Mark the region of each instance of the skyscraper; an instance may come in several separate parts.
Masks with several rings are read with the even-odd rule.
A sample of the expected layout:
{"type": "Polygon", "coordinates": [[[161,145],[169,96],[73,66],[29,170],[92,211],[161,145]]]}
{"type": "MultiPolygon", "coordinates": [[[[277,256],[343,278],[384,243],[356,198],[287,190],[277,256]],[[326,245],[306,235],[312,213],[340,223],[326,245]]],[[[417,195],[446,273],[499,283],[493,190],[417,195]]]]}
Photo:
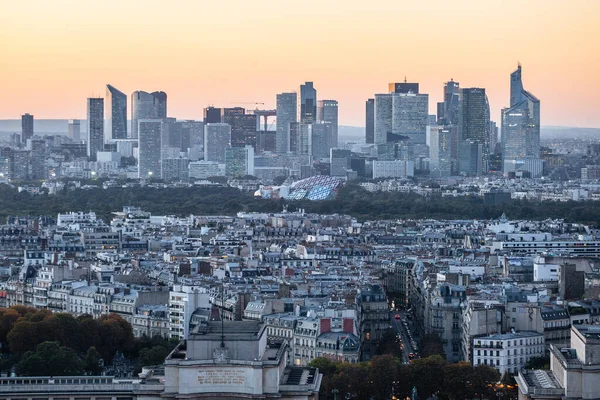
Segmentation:
{"type": "Polygon", "coordinates": [[[211,106],[204,108],[203,114],[204,120],[204,124],[213,123],[221,123],[221,117],[222,109],[218,108],[212,106],[211,106]]]}
{"type": "Polygon", "coordinates": [[[253,114],[247,114],[245,109],[241,107],[235,107],[231,108],[222,108],[221,122],[231,126],[231,147],[243,147],[247,145],[256,146],[257,124],[257,116],[253,114]]]}
{"type": "Polygon", "coordinates": [[[112,139],[127,139],[127,96],[122,92],[110,85],[107,85],[105,106],[106,128],[106,133],[110,141],[112,139]]]}
{"type": "Polygon", "coordinates": [[[428,105],[429,99],[427,94],[418,94],[410,92],[408,93],[396,93],[392,94],[392,134],[409,138],[411,142],[424,144],[426,140],[426,129],[428,122],[428,105]]]}
{"type": "Polygon", "coordinates": [[[367,144],[373,144],[375,139],[375,132],[374,128],[375,122],[375,99],[368,99],[365,104],[366,106],[366,122],[365,120],[366,135],[365,139],[367,144]]]}
{"type": "Polygon", "coordinates": [[[387,142],[388,133],[392,133],[392,112],[393,94],[375,94],[374,115],[374,144],[383,144],[387,142]]]}
{"type": "Polygon", "coordinates": [[[419,94],[419,83],[408,83],[405,78],[405,82],[396,82],[388,84],[388,93],[403,93],[405,94],[410,93],[419,94]]]}
{"type": "Polygon", "coordinates": [[[447,126],[450,125],[454,125],[458,124],[459,91],[459,83],[454,81],[452,79],[444,84],[444,101],[439,103],[438,104],[437,114],[438,124],[447,126]]]}
{"type": "Polygon", "coordinates": [[[47,172],[45,163],[46,161],[46,144],[45,140],[35,139],[31,139],[30,158],[30,178],[36,180],[42,179],[46,179],[46,174],[47,172]]]}
{"type": "Polygon", "coordinates": [[[22,126],[21,141],[24,146],[26,144],[28,139],[32,139],[32,138],[34,134],[34,116],[27,113],[23,115],[22,114],[22,119],[21,124],[22,126]]]}
{"type": "Polygon", "coordinates": [[[331,138],[330,147],[338,147],[338,102],[335,100],[319,100],[317,103],[317,116],[316,120],[320,123],[323,122],[331,124],[331,138]]]}
{"type": "Polygon", "coordinates": [[[297,116],[300,123],[310,124],[316,121],[317,96],[317,92],[313,85],[313,82],[304,82],[306,83],[300,86],[297,93],[297,116]]]}
{"type": "Polygon", "coordinates": [[[521,76],[522,74],[521,65],[519,64],[517,70],[511,74],[510,103],[510,107],[502,110],[502,144],[503,160],[519,160],[531,158],[538,159],[540,154],[540,101],[532,94],[523,88],[521,76]]]}
{"type": "Polygon", "coordinates": [[[231,146],[231,125],[224,123],[209,123],[205,125],[205,130],[204,157],[204,161],[215,161],[221,163],[225,163],[225,149],[231,146]]]}
{"type": "Polygon", "coordinates": [[[459,164],[464,164],[459,166],[461,172],[481,174],[487,172],[487,163],[489,155],[489,140],[490,116],[489,105],[485,89],[481,88],[464,88],[459,90],[459,110],[458,114],[459,136],[459,164]],[[482,160],[471,160],[467,162],[467,157],[471,157],[475,154],[481,154],[482,160]],[[479,167],[478,171],[472,171],[473,166],[479,167]],[[482,145],[480,149],[476,144],[482,145]]]}
{"type": "Polygon", "coordinates": [[[104,147],[104,98],[87,98],[87,155],[91,161],[96,161],[97,151],[103,151],[104,147]]]}
{"type": "Polygon", "coordinates": [[[76,119],[74,119],[68,121],[68,136],[72,138],[75,142],[79,142],[81,140],[80,133],[80,120],[76,119]]]}
{"type": "Polygon", "coordinates": [[[333,128],[332,124],[328,122],[322,122],[320,123],[310,124],[311,128],[311,156],[316,160],[329,157],[330,149],[337,147],[333,145],[333,136],[332,132],[333,128]]]}
{"type": "Polygon", "coordinates": [[[139,149],[138,170],[138,178],[142,179],[161,178],[162,134],[163,121],[160,119],[140,119],[138,122],[138,145],[139,149]]]}
{"type": "Polygon", "coordinates": [[[277,94],[276,99],[276,153],[285,153],[290,151],[290,123],[297,122],[297,96],[295,92],[285,93],[277,94]]]}
{"type": "Polygon", "coordinates": [[[131,129],[131,138],[136,139],[138,136],[138,121],[141,119],[159,119],[166,118],[167,96],[165,92],[156,92],[150,93],[143,91],[134,91],[131,96],[131,109],[132,113],[131,118],[132,122],[131,129]]]}

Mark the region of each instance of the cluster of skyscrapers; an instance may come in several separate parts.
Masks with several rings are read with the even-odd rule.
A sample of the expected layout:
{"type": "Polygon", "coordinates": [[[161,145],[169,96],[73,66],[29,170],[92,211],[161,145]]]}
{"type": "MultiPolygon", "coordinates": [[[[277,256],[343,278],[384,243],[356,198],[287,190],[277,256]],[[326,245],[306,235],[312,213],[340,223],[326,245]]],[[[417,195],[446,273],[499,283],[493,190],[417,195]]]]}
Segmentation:
{"type": "Polygon", "coordinates": [[[521,65],[511,75],[511,90],[510,107],[502,111],[502,142],[498,148],[498,130],[495,122],[490,120],[490,109],[485,88],[460,88],[459,82],[451,80],[444,84],[443,101],[437,104],[437,115],[429,115],[427,94],[420,93],[418,83],[390,83],[387,93],[377,94],[366,102],[366,143],[375,145],[375,151],[378,159],[396,160],[403,159],[419,164],[428,160],[428,168],[432,176],[469,175],[479,175],[501,170],[507,172],[523,169],[536,176],[542,173],[542,162],[540,158],[540,107],[539,100],[523,88],[521,77],[521,65]]]}
{"type": "MultiPolygon", "coordinates": [[[[295,176],[303,178],[315,175],[331,175],[351,179],[357,176],[375,178],[412,176],[416,171],[427,172],[433,177],[460,175],[476,176],[493,172],[527,171],[534,177],[541,175],[543,163],[540,159],[540,101],[523,87],[521,65],[511,74],[509,107],[502,110],[502,135],[499,143],[496,123],[490,120],[490,108],[485,88],[463,88],[452,79],[443,85],[443,100],[437,104],[436,114],[429,114],[429,95],[420,91],[419,84],[407,81],[390,83],[386,92],[377,94],[366,102],[366,145],[338,146],[338,101],[318,98],[313,82],[306,82],[293,91],[276,94],[276,110],[248,109],[239,106],[226,108],[205,107],[202,120],[177,120],[168,116],[166,92],[135,91],[129,96],[111,85],[106,85],[106,96],[87,98],[87,134],[82,138],[80,120],[69,120],[68,133],[74,143],[60,145],[74,151],[76,161],[82,151],[89,164],[72,167],[103,171],[114,177],[115,170],[124,166],[137,166],[137,171],[127,171],[140,179],[157,178],[168,180],[214,176],[240,177],[251,175],[271,180],[277,176],[295,176]],[[269,120],[276,116],[275,130],[270,128],[269,120]]],[[[22,131],[16,147],[2,149],[3,173],[13,179],[43,179],[56,170],[56,176],[63,176],[59,168],[49,169],[43,157],[50,145],[34,134],[34,116],[26,113],[22,118],[22,131]]]]}

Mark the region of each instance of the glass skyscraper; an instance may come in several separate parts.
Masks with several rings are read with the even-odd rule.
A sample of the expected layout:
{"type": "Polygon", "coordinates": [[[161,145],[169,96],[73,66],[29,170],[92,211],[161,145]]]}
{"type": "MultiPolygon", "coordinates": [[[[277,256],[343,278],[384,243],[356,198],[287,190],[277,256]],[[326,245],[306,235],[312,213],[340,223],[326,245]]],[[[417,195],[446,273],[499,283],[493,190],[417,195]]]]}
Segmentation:
{"type": "Polygon", "coordinates": [[[488,99],[484,88],[464,88],[459,91],[458,123],[459,127],[459,168],[462,173],[475,174],[487,173],[487,167],[489,156],[489,143],[490,113],[488,99]],[[471,160],[474,155],[478,157],[481,153],[481,160],[471,160]],[[476,146],[478,143],[481,147],[476,146]],[[477,167],[477,171],[473,170],[477,167]]]}
{"type": "Polygon", "coordinates": [[[107,85],[105,106],[106,128],[106,133],[110,139],[127,139],[127,96],[122,92],[110,85],[107,85]]]}
{"type": "Polygon", "coordinates": [[[375,120],[375,99],[368,99],[365,104],[366,110],[366,119],[365,123],[366,131],[365,133],[366,135],[365,139],[367,144],[373,144],[375,140],[375,132],[374,128],[375,120]]]}
{"type": "Polygon", "coordinates": [[[163,121],[160,119],[142,119],[138,121],[138,144],[139,148],[138,175],[139,179],[161,178],[162,134],[163,121]]]}
{"type": "Polygon", "coordinates": [[[306,84],[300,85],[299,89],[297,93],[297,110],[298,122],[306,124],[312,123],[316,121],[317,103],[317,92],[313,85],[313,82],[304,82],[306,84]]]}
{"type": "Polygon", "coordinates": [[[97,153],[99,151],[103,151],[104,147],[104,98],[87,98],[87,155],[91,161],[96,161],[97,153]]]}
{"type": "Polygon", "coordinates": [[[522,74],[521,64],[511,75],[510,100],[510,107],[502,110],[502,145],[503,161],[509,160],[538,159],[540,155],[540,101],[532,94],[524,89],[521,78],[522,74]]]}
{"type": "Polygon", "coordinates": [[[136,139],[138,136],[138,121],[141,119],[161,119],[167,117],[167,96],[165,92],[156,92],[150,93],[143,91],[134,91],[131,96],[131,118],[132,122],[131,127],[131,138],[136,139]]]}
{"type": "Polygon", "coordinates": [[[335,100],[319,100],[317,103],[317,111],[316,118],[319,123],[323,122],[331,124],[331,136],[330,147],[338,147],[338,102],[335,100]]]}
{"type": "Polygon", "coordinates": [[[294,91],[287,93],[281,93],[276,95],[276,153],[285,153],[290,151],[290,124],[297,121],[297,95],[294,91]]]}

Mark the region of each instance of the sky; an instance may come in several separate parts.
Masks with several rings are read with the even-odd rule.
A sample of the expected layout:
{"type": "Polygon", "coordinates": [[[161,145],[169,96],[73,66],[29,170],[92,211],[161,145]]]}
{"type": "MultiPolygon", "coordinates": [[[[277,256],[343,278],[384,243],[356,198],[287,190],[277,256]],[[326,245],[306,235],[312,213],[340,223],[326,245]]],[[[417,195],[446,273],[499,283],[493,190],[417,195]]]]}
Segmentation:
{"type": "Polygon", "coordinates": [[[486,87],[493,119],[499,122],[501,109],[509,104],[510,73],[522,63],[524,87],[541,99],[541,125],[600,127],[600,0],[423,0],[419,1],[399,0],[259,0],[249,1],[227,0],[112,0],[92,1],[70,0],[0,0],[0,119],[17,118],[26,111],[38,118],[85,118],[86,97],[104,96],[107,82],[129,95],[136,90],[167,91],[169,117],[201,119],[204,106],[230,107],[237,106],[275,108],[275,94],[296,89],[303,81],[313,81],[320,99],[338,99],[340,125],[365,126],[365,99],[386,91],[388,82],[407,80],[420,83],[420,92],[430,94],[430,114],[434,114],[436,101],[441,101],[444,82],[452,78],[463,87],[486,87]]]}

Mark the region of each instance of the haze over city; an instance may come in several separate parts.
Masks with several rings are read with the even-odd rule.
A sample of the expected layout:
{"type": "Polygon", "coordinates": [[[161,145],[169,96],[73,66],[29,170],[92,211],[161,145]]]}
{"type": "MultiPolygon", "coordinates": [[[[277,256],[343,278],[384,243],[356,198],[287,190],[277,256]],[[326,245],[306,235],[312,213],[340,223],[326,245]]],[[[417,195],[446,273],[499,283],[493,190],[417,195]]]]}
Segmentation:
{"type": "Polygon", "coordinates": [[[247,108],[254,108],[253,102],[265,103],[263,108],[275,108],[275,94],[296,89],[299,82],[313,81],[321,97],[338,99],[340,125],[364,126],[364,101],[375,93],[385,93],[387,82],[420,82],[422,93],[428,93],[431,112],[442,98],[443,83],[453,78],[464,87],[486,87],[492,119],[500,122],[500,109],[509,105],[509,84],[507,76],[519,63],[523,64],[525,86],[544,102],[540,120],[543,125],[600,127],[600,81],[596,75],[600,67],[600,28],[597,23],[600,1],[427,1],[420,4],[385,0],[374,4],[355,1],[317,1],[287,2],[273,1],[177,2],[108,0],[101,2],[59,1],[3,2],[0,17],[0,73],[3,92],[11,94],[0,99],[0,119],[16,119],[28,111],[38,119],[61,118],[86,118],[86,97],[103,96],[107,82],[129,93],[139,89],[166,91],[169,95],[169,115],[179,118],[200,118],[205,106],[231,107],[245,103],[247,108]]]}

